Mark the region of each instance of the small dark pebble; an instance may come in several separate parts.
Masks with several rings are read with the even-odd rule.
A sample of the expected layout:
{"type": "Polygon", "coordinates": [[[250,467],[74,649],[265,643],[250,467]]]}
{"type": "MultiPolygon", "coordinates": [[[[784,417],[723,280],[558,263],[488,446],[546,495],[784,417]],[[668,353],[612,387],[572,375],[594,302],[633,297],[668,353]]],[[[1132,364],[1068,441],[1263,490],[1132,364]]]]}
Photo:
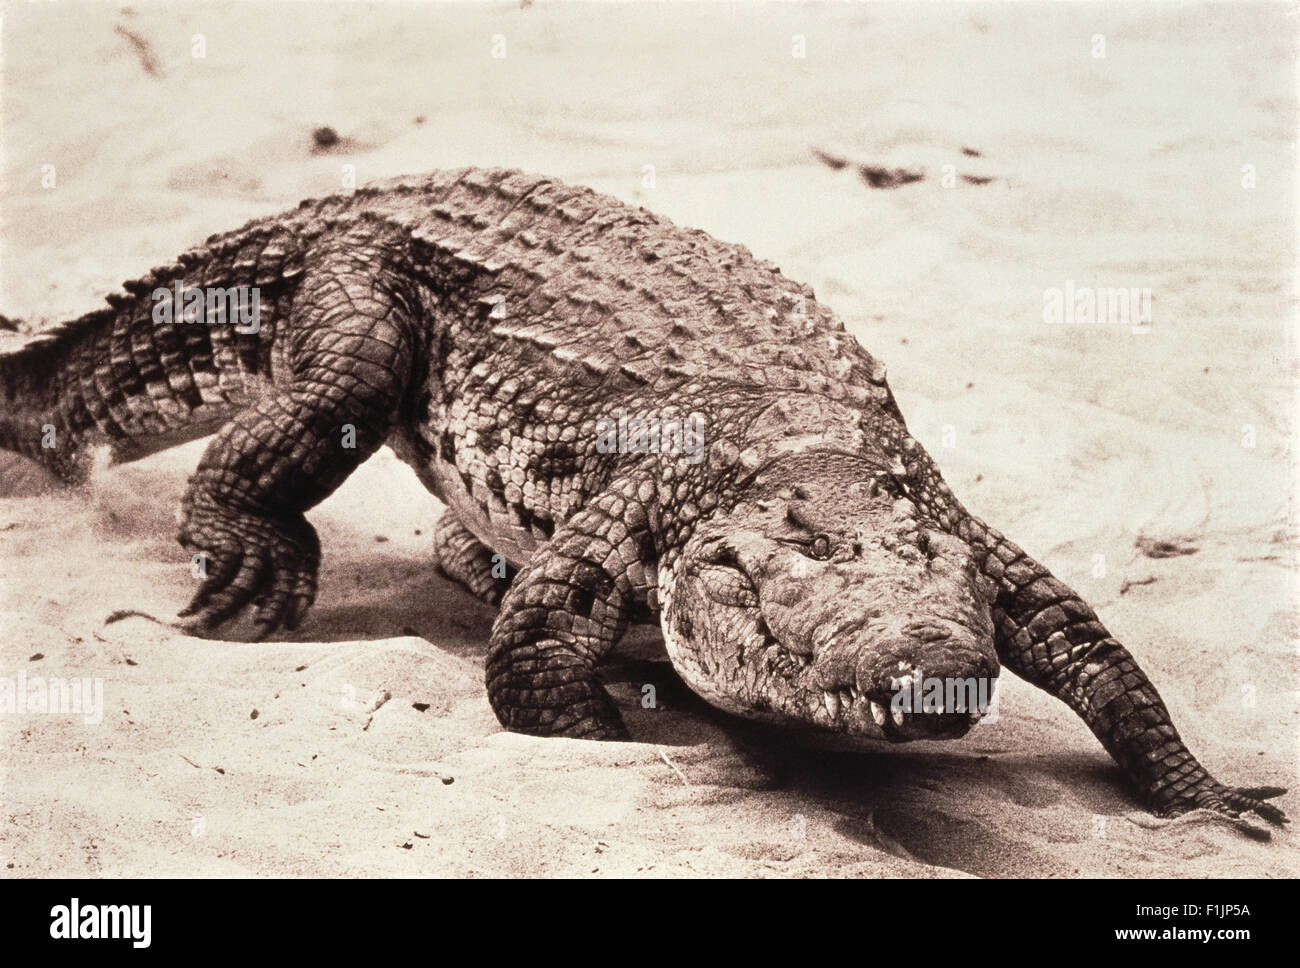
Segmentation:
{"type": "Polygon", "coordinates": [[[423,839],[430,839],[431,835],[423,834],[417,831],[413,831],[413,835],[418,838],[423,839]]]}
{"type": "Polygon", "coordinates": [[[982,157],[982,153],[975,149],[963,146],[961,150],[964,155],[971,157],[982,157]]]}
{"type": "Polygon", "coordinates": [[[454,777],[449,776],[441,778],[441,782],[445,785],[450,785],[454,783],[454,777]]]}
{"type": "Polygon", "coordinates": [[[924,172],[916,170],[867,165],[858,165],[858,174],[871,188],[884,189],[892,189],[924,179],[924,172]]]}
{"type": "Polygon", "coordinates": [[[128,658],[125,660],[127,665],[132,666],[136,666],[139,664],[135,660],[128,658]]]}
{"type": "Polygon", "coordinates": [[[313,140],[316,146],[322,148],[327,148],[332,147],[338,143],[339,137],[336,131],[332,127],[326,126],[316,128],[313,134],[313,140]]]}
{"type": "Polygon", "coordinates": [[[1198,550],[1198,546],[1182,541],[1172,541],[1141,536],[1136,540],[1135,545],[1147,557],[1158,559],[1196,554],[1198,550]]]}
{"type": "Polygon", "coordinates": [[[812,154],[820,161],[832,170],[839,171],[846,167],[848,163],[847,159],[837,156],[828,153],[814,148],[812,154]]]}
{"type": "Polygon", "coordinates": [[[259,712],[257,709],[253,709],[250,715],[250,719],[255,720],[259,717],[259,712]]]}
{"type": "Polygon", "coordinates": [[[408,841],[400,845],[400,848],[409,850],[413,848],[413,842],[408,841]]]}
{"type": "Polygon", "coordinates": [[[422,530],[418,528],[414,530],[414,535],[419,536],[423,535],[422,534],[422,530]]]}
{"type": "Polygon", "coordinates": [[[224,776],[226,772],[222,767],[214,767],[215,771],[224,776]]]}
{"type": "Polygon", "coordinates": [[[389,539],[385,536],[380,535],[376,535],[374,539],[377,543],[386,543],[389,539]]]}
{"type": "Polygon", "coordinates": [[[308,667],[305,665],[301,665],[297,667],[296,667],[294,671],[303,671],[308,667]]]}
{"type": "Polygon", "coordinates": [[[44,658],[44,654],[38,652],[29,657],[29,661],[38,661],[44,658]]]}
{"type": "Polygon", "coordinates": [[[418,125],[424,124],[426,120],[425,116],[419,115],[414,118],[414,123],[418,125]]]}
{"type": "Polygon", "coordinates": [[[413,702],[411,707],[421,712],[427,711],[430,707],[430,704],[421,702],[413,702]]]}

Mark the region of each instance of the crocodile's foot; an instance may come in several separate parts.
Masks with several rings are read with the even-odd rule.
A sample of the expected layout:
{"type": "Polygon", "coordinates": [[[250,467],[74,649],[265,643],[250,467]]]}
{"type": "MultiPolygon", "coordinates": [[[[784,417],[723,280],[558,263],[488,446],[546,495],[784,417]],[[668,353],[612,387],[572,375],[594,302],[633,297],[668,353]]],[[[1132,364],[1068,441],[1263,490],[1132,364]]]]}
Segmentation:
{"type": "Polygon", "coordinates": [[[315,531],[300,513],[287,519],[271,519],[205,503],[186,506],[178,539],[200,564],[202,583],[189,605],[178,613],[187,632],[209,634],[248,605],[253,606],[253,639],[260,640],[280,628],[294,630],[315,598],[321,547],[315,531]]]}
{"type": "Polygon", "coordinates": [[[572,678],[564,669],[549,669],[541,672],[525,689],[509,683],[489,682],[490,697],[509,710],[504,723],[508,730],[535,735],[617,741],[629,741],[631,736],[616,707],[601,685],[585,677],[586,669],[581,670],[585,678],[572,678]]]}
{"type": "Polygon", "coordinates": [[[1158,816],[1169,818],[1180,816],[1195,810],[1204,810],[1253,839],[1266,840],[1271,838],[1271,828],[1256,821],[1255,816],[1275,828],[1290,823],[1283,810],[1265,801],[1286,793],[1286,788],[1274,787],[1231,788],[1207,777],[1203,782],[1181,793],[1170,802],[1161,804],[1156,810],[1158,816]]]}
{"type": "Polygon", "coordinates": [[[544,642],[535,647],[528,646],[508,655],[489,656],[487,672],[489,698],[507,730],[535,735],[619,741],[630,740],[630,735],[614,702],[584,662],[556,648],[560,643],[544,642]]]}
{"type": "Polygon", "coordinates": [[[440,516],[434,527],[433,544],[437,568],[444,576],[462,586],[480,601],[494,607],[499,606],[517,571],[506,562],[503,556],[495,554],[475,537],[449,509],[440,516]]]}

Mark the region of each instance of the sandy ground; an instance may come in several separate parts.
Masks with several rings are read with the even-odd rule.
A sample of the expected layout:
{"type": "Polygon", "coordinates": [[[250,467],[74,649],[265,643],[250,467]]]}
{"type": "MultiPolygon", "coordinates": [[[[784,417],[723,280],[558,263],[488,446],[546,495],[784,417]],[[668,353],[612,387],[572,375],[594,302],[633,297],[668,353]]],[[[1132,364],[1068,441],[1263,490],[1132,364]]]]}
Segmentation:
{"type": "MultiPolygon", "coordinates": [[[[105,293],[210,233],[338,189],[344,164],[361,180],[458,164],[516,165],[588,184],[749,247],[807,283],[891,369],[891,383],[911,426],[967,503],[1076,585],[1154,678],[1191,749],[1224,781],[1298,786],[1294,485],[1295,7],[944,5],[796,7],[289,6],[87,7],[66,3],[3,7],[3,260],[0,311],[38,326],[92,309],[105,293]],[[1044,324],[1044,291],[1067,285],[1152,289],[1151,328],[1044,324]],[[896,190],[872,190],[853,168],[858,163],[928,174],[896,190]],[[330,152],[313,153],[311,131],[330,124],[344,140],[330,152]],[[1188,554],[1151,558],[1138,539],[1171,542],[1188,554]],[[839,171],[817,160],[816,148],[853,163],[839,171]]],[[[1113,762],[1064,705],[1006,676],[998,720],[951,744],[837,752],[727,721],[683,692],[649,631],[623,650],[610,675],[637,742],[601,745],[503,734],[480,681],[491,612],[431,571],[428,536],[440,506],[386,450],[312,514],[326,551],[319,604],[293,640],[262,644],[198,641],[141,616],[105,622],[123,608],[169,619],[193,590],[187,561],[172,540],[174,509],[202,442],[98,474],[85,493],[48,493],[12,459],[0,471],[0,674],[103,678],[104,716],[0,715],[0,873],[8,875],[826,875],[1284,876],[1298,871],[1294,834],[1257,844],[1200,817],[1160,823],[1140,811],[1113,762]],[[642,683],[657,684],[658,709],[638,706],[642,683]]]]}

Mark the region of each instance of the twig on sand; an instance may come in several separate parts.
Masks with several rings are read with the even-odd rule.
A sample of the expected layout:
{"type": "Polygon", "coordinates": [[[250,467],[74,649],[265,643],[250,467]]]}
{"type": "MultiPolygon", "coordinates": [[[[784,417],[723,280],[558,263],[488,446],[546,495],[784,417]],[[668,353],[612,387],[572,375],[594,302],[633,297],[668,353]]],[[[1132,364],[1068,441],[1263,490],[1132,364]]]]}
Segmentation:
{"type": "Polygon", "coordinates": [[[102,624],[106,626],[130,617],[141,617],[163,626],[171,627],[169,624],[148,613],[139,610],[131,609],[120,609],[112,612],[104,619],[102,624]]]}
{"type": "Polygon", "coordinates": [[[665,752],[661,750],[660,755],[663,760],[677,775],[686,787],[690,788],[691,785],[683,773],[668,757],[665,752]]]}
{"type": "Polygon", "coordinates": [[[120,25],[115,26],[115,32],[124,37],[130,42],[140,60],[142,67],[149,77],[161,77],[161,72],[157,58],[151,44],[144,38],[135,32],[120,25]]]}

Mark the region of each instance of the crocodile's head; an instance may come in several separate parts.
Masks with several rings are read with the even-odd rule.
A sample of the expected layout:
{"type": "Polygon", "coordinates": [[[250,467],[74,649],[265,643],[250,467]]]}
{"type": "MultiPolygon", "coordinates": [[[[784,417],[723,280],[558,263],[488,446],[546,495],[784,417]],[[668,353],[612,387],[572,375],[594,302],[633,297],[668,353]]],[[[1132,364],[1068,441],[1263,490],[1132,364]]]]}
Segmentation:
{"type": "Polygon", "coordinates": [[[860,458],[822,453],[788,458],[769,467],[747,488],[736,505],[699,523],[675,564],[661,574],[662,624],[672,663],[692,689],[719,707],[752,718],[795,722],[894,741],[961,736],[986,710],[998,669],[990,613],[993,585],[980,574],[969,546],[923,519],[890,478],[860,458]]]}

